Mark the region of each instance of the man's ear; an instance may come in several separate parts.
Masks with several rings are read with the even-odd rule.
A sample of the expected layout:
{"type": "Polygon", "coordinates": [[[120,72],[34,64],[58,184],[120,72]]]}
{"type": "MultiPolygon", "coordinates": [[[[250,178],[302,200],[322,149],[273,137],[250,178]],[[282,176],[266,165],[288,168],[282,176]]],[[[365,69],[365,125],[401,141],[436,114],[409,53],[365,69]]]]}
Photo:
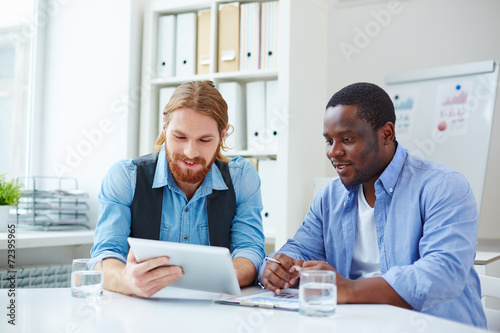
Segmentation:
{"type": "Polygon", "coordinates": [[[221,135],[221,141],[225,139],[227,133],[230,127],[230,125],[228,124],[225,129],[222,130],[221,135]]]}
{"type": "Polygon", "coordinates": [[[387,122],[386,124],[382,126],[381,130],[382,136],[384,143],[384,145],[390,144],[394,141],[395,137],[395,131],[394,124],[391,122],[387,122]]]}

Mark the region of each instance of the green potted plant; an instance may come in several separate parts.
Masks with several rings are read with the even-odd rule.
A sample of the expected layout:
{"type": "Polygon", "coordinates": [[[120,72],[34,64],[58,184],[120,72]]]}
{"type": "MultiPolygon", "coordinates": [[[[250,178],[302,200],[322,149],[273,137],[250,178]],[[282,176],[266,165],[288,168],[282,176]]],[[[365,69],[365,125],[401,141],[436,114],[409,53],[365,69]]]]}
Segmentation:
{"type": "Polygon", "coordinates": [[[22,185],[14,180],[8,181],[6,179],[5,174],[0,175],[0,232],[7,232],[7,227],[10,208],[17,205],[22,193],[20,189],[22,185]]]}

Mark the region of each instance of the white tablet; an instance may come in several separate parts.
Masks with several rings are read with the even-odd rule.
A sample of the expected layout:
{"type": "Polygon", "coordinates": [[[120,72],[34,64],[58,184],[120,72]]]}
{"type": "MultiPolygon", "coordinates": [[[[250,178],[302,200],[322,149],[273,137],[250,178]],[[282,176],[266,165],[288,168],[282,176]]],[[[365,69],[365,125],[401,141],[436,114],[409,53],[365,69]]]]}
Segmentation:
{"type": "Polygon", "coordinates": [[[240,295],[241,292],[229,251],[227,248],[201,245],[186,244],[164,241],[133,238],[129,237],[128,242],[138,262],[141,262],[155,257],[166,256],[170,258],[169,265],[177,265],[182,267],[184,275],[170,286],[175,287],[217,293],[222,293],[236,295],[240,295]]]}

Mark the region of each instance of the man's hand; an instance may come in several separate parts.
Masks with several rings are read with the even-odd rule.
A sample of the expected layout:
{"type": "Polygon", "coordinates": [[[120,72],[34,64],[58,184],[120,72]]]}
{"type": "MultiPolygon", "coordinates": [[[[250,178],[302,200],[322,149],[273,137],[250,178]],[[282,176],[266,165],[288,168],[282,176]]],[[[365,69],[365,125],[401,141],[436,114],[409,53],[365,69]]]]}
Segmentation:
{"type": "Polygon", "coordinates": [[[304,261],[301,259],[293,259],[282,253],[277,253],[274,257],[274,259],[278,260],[281,264],[268,260],[267,264],[262,275],[262,281],[265,287],[278,295],[281,293],[281,289],[284,289],[295,286],[298,282],[299,273],[294,266],[302,267],[304,261]]]}
{"type": "Polygon", "coordinates": [[[327,270],[334,271],[336,276],[337,294],[337,303],[340,304],[349,303],[349,294],[353,286],[354,281],[349,279],[345,278],[341,275],[330,265],[324,261],[305,261],[302,267],[302,271],[311,270],[327,270]]]}
{"type": "Polygon", "coordinates": [[[127,258],[126,266],[117,260],[109,259],[103,261],[103,271],[105,275],[105,288],[111,290],[126,294],[144,297],[150,297],[160,290],[178,280],[183,274],[182,267],[178,266],[166,266],[169,261],[169,257],[161,257],[155,258],[138,263],[131,249],[127,258]],[[106,276],[110,277],[106,282],[106,276]],[[117,279],[113,278],[115,275],[117,279]]]}

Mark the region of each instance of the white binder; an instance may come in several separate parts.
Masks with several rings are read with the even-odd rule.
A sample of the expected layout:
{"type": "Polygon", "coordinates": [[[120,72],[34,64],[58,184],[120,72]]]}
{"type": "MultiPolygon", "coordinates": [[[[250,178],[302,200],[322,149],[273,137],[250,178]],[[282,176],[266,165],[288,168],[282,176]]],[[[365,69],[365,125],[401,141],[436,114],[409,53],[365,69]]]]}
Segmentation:
{"type": "Polygon", "coordinates": [[[278,1],[272,1],[268,2],[262,3],[261,16],[261,69],[277,69],[278,67],[277,57],[278,45],[278,38],[277,34],[278,28],[278,1]]]}
{"type": "Polygon", "coordinates": [[[258,171],[261,181],[261,191],[263,207],[262,216],[262,221],[265,235],[272,235],[276,230],[276,211],[275,209],[276,205],[275,201],[276,195],[277,161],[275,160],[259,160],[258,165],[258,171]]]}
{"type": "Polygon", "coordinates": [[[159,111],[159,132],[163,131],[162,130],[163,122],[163,112],[166,105],[168,103],[176,88],[172,87],[167,87],[165,88],[161,88],[159,91],[159,105],[158,103],[159,111]]]}
{"type": "Polygon", "coordinates": [[[265,81],[255,81],[253,82],[248,82],[246,86],[247,126],[247,140],[248,150],[254,152],[265,151],[267,143],[264,135],[266,126],[265,111],[265,81]]]}
{"type": "Polygon", "coordinates": [[[251,3],[240,4],[240,71],[250,71],[260,69],[260,3],[256,2],[251,3]]]}
{"type": "Polygon", "coordinates": [[[176,52],[176,76],[179,77],[195,75],[196,71],[196,45],[197,23],[197,13],[185,13],[177,15],[176,52]]]}
{"type": "Polygon", "coordinates": [[[278,152],[279,135],[281,134],[281,129],[276,126],[280,124],[278,120],[279,107],[278,102],[278,80],[273,80],[271,81],[266,81],[266,98],[265,96],[266,104],[266,129],[265,136],[267,144],[266,145],[266,150],[272,152],[278,152]]]}
{"type": "Polygon", "coordinates": [[[218,85],[218,89],[228,106],[228,114],[229,122],[234,128],[233,133],[227,138],[226,143],[231,151],[238,151],[246,149],[247,132],[246,123],[246,115],[244,101],[244,95],[242,86],[237,82],[223,82],[218,85]]]}
{"type": "Polygon", "coordinates": [[[157,52],[156,71],[158,77],[171,77],[175,76],[175,56],[176,34],[176,15],[167,15],[158,17],[157,38],[157,52]]]}

